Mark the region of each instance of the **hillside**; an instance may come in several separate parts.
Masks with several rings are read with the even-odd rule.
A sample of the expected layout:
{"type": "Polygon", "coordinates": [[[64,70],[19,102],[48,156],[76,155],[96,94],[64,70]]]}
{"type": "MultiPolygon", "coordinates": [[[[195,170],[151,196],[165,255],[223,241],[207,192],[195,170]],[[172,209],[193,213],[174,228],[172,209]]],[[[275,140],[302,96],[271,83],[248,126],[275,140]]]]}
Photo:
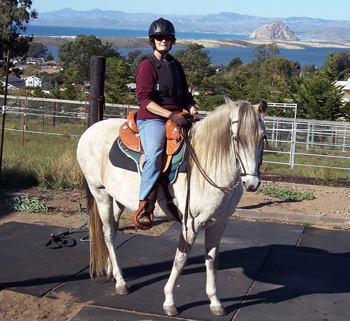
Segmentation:
{"type": "MultiPolygon", "coordinates": [[[[211,39],[177,39],[174,48],[185,48],[188,44],[195,43],[201,44],[206,48],[234,48],[232,47],[241,48],[254,47],[258,45],[270,43],[273,41],[249,39],[251,40],[223,40],[211,39]]],[[[285,41],[275,40],[273,42],[277,44],[279,48],[288,49],[303,49],[306,47],[315,47],[338,48],[349,48],[350,44],[349,43],[329,42],[293,41],[285,41]]],[[[115,48],[149,48],[148,38],[110,37],[101,37],[102,42],[107,41],[112,43],[115,48]]],[[[74,37],[54,37],[34,36],[34,42],[40,42],[46,46],[59,46],[69,41],[74,41],[74,37]]]]}
{"type": "Polygon", "coordinates": [[[174,23],[175,27],[178,32],[191,32],[208,33],[208,38],[210,38],[210,33],[214,33],[249,36],[255,30],[274,21],[278,20],[284,23],[294,32],[297,37],[303,40],[342,41],[350,41],[350,20],[344,21],[319,19],[303,17],[291,17],[283,19],[278,17],[274,17],[270,18],[246,15],[242,15],[230,12],[223,12],[214,14],[200,15],[164,15],[160,13],[127,13],[119,11],[105,11],[97,9],[86,11],[78,11],[67,8],[57,11],[39,13],[39,18],[31,22],[32,25],[55,26],[63,26],[67,27],[71,26],[82,27],[108,28],[121,29],[148,30],[150,22],[162,16],[170,20],[174,23]]]}

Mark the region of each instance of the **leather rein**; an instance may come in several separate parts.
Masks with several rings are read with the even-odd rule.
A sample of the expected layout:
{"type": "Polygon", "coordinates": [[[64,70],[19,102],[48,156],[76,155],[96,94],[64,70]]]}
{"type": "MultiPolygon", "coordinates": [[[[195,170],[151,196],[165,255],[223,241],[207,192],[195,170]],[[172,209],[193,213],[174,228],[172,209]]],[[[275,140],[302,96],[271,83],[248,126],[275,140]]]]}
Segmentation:
{"type": "MultiPolygon", "coordinates": [[[[208,183],[212,186],[222,191],[223,192],[229,192],[235,189],[236,189],[240,182],[239,178],[233,183],[227,186],[220,186],[215,183],[209,176],[205,171],[201,165],[190,143],[188,138],[187,131],[184,131],[184,140],[189,151],[189,154],[192,158],[198,169],[201,174],[208,183]]],[[[238,164],[240,165],[241,169],[240,177],[249,176],[247,175],[254,176],[259,176],[259,172],[249,173],[247,173],[243,163],[237,151],[238,147],[238,141],[235,137],[235,140],[237,144],[237,148],[235,148],[235,157],[238,164]]],[[[238,119],[237,121],[233,121],[232,124],[238,123],[238,119]]]]}

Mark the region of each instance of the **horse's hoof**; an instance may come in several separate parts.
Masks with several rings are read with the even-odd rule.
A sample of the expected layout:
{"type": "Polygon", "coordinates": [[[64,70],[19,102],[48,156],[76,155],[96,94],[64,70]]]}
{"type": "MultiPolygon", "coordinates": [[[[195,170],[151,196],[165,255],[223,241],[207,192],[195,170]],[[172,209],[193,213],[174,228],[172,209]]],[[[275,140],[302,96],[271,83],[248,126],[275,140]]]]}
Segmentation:
{"type": "Polygon", "coordinates": [[[126,285],[119,285],[121,286],[116,286],[116,294],[121,295],[128,295],[129,293],[129,291],[126,285]]]}
{"type": "Polygon", "coordinates": [[[179,314],[177,309],[174,305],[172,306],[166,306],[168,307],[163,306],[163,310],[165,315],[169,316],[169,317],[178,315],[179,314]]]}
{"type": "Polygon", "coordinates": [[[226,315],[226,313],[225,309],[221,306],[216,306],[214,307],[210,307],[210,309],[212,313],[213,314],[217,316],[222,316],[226,315]]]}

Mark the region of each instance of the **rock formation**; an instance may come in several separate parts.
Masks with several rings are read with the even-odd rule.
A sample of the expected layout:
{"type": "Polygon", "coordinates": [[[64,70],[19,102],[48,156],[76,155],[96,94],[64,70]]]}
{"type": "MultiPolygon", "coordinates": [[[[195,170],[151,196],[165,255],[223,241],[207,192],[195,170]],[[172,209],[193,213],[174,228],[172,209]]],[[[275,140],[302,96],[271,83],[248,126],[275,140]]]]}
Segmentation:
{"type": "Polygon", "coordinates": [[[283,22],[279,21],[275,21],[257,29],[251,33],[249,38],[251,39],[262,40],[274,40],[293,41],[297,41],[300,39],[294,35],[293,31],[288,28],[283,22]]]}

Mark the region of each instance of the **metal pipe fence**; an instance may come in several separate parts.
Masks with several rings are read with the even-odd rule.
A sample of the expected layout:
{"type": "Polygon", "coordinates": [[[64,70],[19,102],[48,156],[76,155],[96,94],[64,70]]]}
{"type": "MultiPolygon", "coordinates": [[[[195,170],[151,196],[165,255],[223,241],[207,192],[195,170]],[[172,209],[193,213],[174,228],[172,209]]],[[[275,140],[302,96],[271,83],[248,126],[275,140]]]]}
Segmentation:
{"type": "MultiPolygon", "coordinates": [[[[341,170],[350,170],[350,122],[317,121],[313,120],[297,119],[297,104],[269,103],[269,108],[293,109],[294,118],[271,117],[265,117],[266,132],[269,144],[264,148],[264,163],[277,164],[290,167],[301,166],[329,168],[341,170]]],[[[7,118],[6,130],[21,132],[23,137],[27,134],[40,134],[78,137],[86,129],[88,120],[88,101],[79,101],[17,96],[7,96],[7,106],[3,106],[3,98],[0,94],[0,102],[3,112],[6,112],[7,118]]],[[[139,108],[133,105],[112,104],[106,103],[104,109],[104,118],[126,118],[129,111],[139,108]]]]}

